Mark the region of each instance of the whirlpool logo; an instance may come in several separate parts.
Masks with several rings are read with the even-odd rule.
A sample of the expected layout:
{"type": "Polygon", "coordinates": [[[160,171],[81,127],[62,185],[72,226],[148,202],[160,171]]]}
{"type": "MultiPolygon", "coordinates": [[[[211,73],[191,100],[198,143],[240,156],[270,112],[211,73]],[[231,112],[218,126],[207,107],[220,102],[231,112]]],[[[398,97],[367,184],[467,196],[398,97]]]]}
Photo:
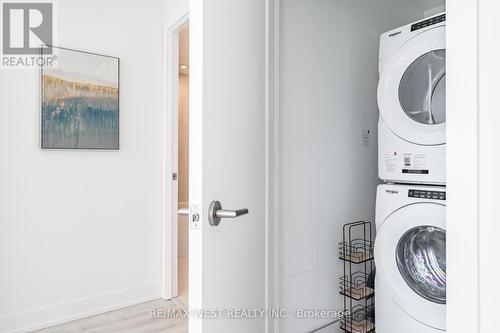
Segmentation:
{"type": "Polygon", "coordinates": [[[394,37],[402,33],[400,32],[402,31],[399,31],[389,34],[389,37],[394,37]]]}
{"type": "Polygon", "coordinates": [[[386,193],[391,194],[397,194],[400,192],[397,190],[386,190],[386,193]]]}

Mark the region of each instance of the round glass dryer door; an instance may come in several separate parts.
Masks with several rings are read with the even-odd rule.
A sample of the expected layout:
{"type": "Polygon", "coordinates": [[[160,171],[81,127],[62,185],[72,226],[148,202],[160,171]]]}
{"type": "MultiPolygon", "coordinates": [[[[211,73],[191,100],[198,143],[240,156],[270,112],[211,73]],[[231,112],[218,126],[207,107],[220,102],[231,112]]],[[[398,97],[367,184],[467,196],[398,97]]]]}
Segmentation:
{"type": "Polygon", "coordinates": [[[381,62],[381,70],[377,94],[377,98],[381,119],[388,128],[396,135],[406,141],[420,145],[441,145],[446,143],[446,107],[445,103],[446,77],[446,56],[445,29],[443,25],[425,31],[408,40],[399,50],[390,57],[381,62]]]}
{"type": "Polygon", "coordinates": [[[399,98],[402,109],[412,120],[422,124],[432,125],[444,123],[446,118],[445,89],[446,80],[445,73],[445,49],[440,49],[431,51],[417,58],[408,68],[405,72],[400,82],[399,89],[399,98]]]}
{"type": "Polygon", "coordinates": [[[422,297],[432,302],[440,304],[446,304],[446,232],[442,229],[430,226],[418,226],[406,232],[399,241],[396,250],[396,259],[398,268],[405,281],[412,290],[422,297]]]}

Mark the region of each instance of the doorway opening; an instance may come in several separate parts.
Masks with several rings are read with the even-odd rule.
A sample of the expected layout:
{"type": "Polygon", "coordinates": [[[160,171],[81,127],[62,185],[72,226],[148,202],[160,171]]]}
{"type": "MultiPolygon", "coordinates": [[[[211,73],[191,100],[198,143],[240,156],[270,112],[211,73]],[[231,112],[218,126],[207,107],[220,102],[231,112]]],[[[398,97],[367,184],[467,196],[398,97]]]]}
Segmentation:
{"type": "Polygon", "coordinates": [[[187,13],[172,25],[165,28],[166,41],[165,46],[165,69],[166,89],[164,93],[164,103],[165,111],[163,121],[163,154],[162,211],[162,281],[161,290],[162,298],[166,300],[173,300],[180,307],[188,308],[189,224],[189,135],[189,117],[190,107],[189,103],[190,77],[189,35],[190,37],[189,16],[187,13]]]}
{"type": "Polygon", "coordinates": [[[176,145],[174,160],[174,191],[177,195],[173,194],[174,206],[176,206],[174,217],[177,221],[177,299],[183,306],[188,307],[188,280],[189,246],[189,216],[177,212],[189,211],[189,25],[187,25],[178,32],[178,67],[177,83],[178,102],[174,124],[176,124],[177,130],[176,138],[173,139],[176,145]]]}

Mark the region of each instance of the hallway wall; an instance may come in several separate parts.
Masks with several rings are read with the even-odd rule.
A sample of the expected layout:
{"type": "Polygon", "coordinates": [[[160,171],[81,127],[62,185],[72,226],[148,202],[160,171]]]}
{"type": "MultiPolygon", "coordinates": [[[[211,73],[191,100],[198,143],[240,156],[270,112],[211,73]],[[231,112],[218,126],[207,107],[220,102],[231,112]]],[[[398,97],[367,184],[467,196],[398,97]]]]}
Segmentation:
{"type": "Polygon", "coordinates": [[[160,297],[161,213],[161,169],[162,74],[163,2],[155,0],[134,1],[128,0],[58,0],[56,17],[59,23],[57,45],[65,47],[119,57],[121,65],[120,108],[121,150],[112,152],[90,151],[41,151],[39,139],[39,72],[35,70],[5,70],[0,73],[0,266],[0,331],[25,330],[154,298],[160,297]]]}

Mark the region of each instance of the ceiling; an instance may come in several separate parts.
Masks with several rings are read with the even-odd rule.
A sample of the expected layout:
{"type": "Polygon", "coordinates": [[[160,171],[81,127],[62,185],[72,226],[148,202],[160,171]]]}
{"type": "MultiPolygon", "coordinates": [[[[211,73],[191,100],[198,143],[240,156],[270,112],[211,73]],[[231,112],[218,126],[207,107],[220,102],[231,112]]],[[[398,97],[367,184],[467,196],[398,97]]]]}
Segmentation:
{"type": "Polygon", "coordinates": [[[425,11],[428,10],[438,7],[445,4],[445,0],[403,0],[406,2],[411,4],[412,5],[425,11]]]}

